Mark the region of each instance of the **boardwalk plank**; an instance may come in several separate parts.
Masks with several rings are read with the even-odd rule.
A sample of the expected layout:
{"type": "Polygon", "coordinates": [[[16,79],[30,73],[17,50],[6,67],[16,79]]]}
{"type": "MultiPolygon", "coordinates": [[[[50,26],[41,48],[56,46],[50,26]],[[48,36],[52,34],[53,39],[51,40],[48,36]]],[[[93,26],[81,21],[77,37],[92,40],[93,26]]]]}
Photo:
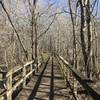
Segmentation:
{"type": "Polygon", "coordinates": [[[68,93],[68,89],[67,89],[62,75],[60,71],[59,66],[58,66],[54,64],[52,64],[52,60],[50,59],[49,63],[45,67],[40,70],[43,70],[39,72],[35,74],[35,75],[28,84],[26,88],[23,89],[16,99],[17,100],[70,100],[70,97],[68,93]]]}

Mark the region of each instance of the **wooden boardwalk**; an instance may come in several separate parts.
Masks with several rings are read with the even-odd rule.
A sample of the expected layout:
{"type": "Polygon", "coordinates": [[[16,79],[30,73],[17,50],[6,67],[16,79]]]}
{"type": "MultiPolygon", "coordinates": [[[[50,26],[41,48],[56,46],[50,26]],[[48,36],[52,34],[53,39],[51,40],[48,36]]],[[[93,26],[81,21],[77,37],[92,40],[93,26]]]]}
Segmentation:
{"type": "Polygon", "coordinates": [[[57,55],[55,56],[51,56],[51,54],[49,59],[46,59],[49,57],[45,55],[46,57],[45,59],[45,56],[37,67],[33,60],[26,63],[22,66],[15,69],[13,69],[8,72],[7,73],[5,78],[3,79],[6,79],[6,83],[2,84],[3,86],[6,85],[4,91],[0,93],[0,100],[100,100],[100,92],[98,91],[99,87],[99,84],[97,87],[94,82],[94,81],[91,80],[86,77],[85,77],[78,71],[74,69],[70,63],[66,61],[63,57],[57,55]],[[73,82],[75,83],[76,81],[78,82],[77,85],[77,94],[75,94],[73,90],[75,87],[73,89],[73,82]],[[77,79],[75,80],[73,81],[73,79],[77,79]],[[37,70],[38,68],[38,72],[37,70]]]}
{"type": "Polygon", "coordinates": [[[55,62],[52,61],[52,58],[49,58],[51,59],[47,62],[49,63],[44,64],[39,71],[40,72],[35,72],[37,73],[33,76],[31,80],[27,85],[19,94],[16,98],[15,100],[70,100],[70,95],[68,93],[68,89],[66,87],[63,77],[59,68],[55,63],[55,62]]]}

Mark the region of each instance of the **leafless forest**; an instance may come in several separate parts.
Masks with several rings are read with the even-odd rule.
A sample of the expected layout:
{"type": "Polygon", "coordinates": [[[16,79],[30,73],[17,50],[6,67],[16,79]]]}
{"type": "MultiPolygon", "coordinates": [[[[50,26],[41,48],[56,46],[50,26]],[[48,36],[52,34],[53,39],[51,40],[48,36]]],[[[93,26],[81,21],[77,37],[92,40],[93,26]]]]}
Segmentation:
{"type": "MultiPolygon", "coordinates": [[[[67,61],[69,62],[73,69],[77,70],[80,74],[84,75],[88,80],[93,82],[94,86],[99,87],[99,91],[100,89],[100,0],[0,0],[0,82],[1,88],[6,88],[5,84],[2,87],[2,80],[5,76],[5,73],[7,73],[12,69],[16,68],[16,66],[22,65],[29,61],[30,61],[34,60],[36,64],[37,67],[40,62],[42,56],[46,54],[57,55],[62,57],[67,61]]],[[[78,84],[77,81],[73,78],[69,80],[71,80],[73,89],[72,90],[76,96],[74,97],[78,98],[79,97],[76,88],[78,84]]],[[[80,97],[81,99],[74,99],[76,100],[93,100],[88,98],[83,99],[80,97]]],[[[70,100],[68,99],[59,99],[60,100],[70,100]]],[[[98,99],[92,99],[95,100],[100,100],[100,98],[98,99]]],[[[44,100],[48,100],[48,99],[42,99],[44,100]]],[[[57,98],[53,100],[58,100],[57,98]]],[[[72,74],[71,75],[69,74],[71,78],[72,74]]],[[[39,100],[37,99],[32,99],[35,100],[39,100]]],[[[11,97],[10,99],[7,100],[11,100],[11,97]]]]}

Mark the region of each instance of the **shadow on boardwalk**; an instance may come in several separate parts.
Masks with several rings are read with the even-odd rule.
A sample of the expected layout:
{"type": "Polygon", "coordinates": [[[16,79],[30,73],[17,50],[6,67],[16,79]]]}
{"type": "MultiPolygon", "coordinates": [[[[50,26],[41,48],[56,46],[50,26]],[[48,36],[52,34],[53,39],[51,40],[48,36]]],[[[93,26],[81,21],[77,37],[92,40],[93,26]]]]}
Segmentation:
{"type": "Polygon", "coordinates": [[[44,64],[44,66],[40,72],[35,74],[36,81],[33,77],[33,81],[34,80],[33,82],[32,80],[28,86],[28,88],[25,88],[20,94],[17,100],[23,100],[21,99],[26,100],[59,100],[57,99],[62,100],[68,98],[68,95],[66,94],[67,90],[65,85],[64,82],[63,77],[60,72],[59,67],[57,69],[57,65],[54,65],[53,60],[54,59],[50,60],[50,63],[49,60],[44,64]]]}
{"type": "MultiPolygon", "coordinates": [[[[37,81],[29,97],[28,96],[28,100],[33,100],[35,97],[39,87],[41,80],[43,76],[43,74],[47,66],[48,62],[50,58],[49,58],[45,65],[43,70],[39,76],[37,81]]],[[[42,100],[44,99],[40,99],[38,100],[42,100]]]]}
{"type": "Polygon", "coordinates": [[[52,59],[52,63],[51,74],[51,78],[50,87],[50,91],[49,100],[54,100],[54,75],[53,62],[53,57],[52,59]]]}

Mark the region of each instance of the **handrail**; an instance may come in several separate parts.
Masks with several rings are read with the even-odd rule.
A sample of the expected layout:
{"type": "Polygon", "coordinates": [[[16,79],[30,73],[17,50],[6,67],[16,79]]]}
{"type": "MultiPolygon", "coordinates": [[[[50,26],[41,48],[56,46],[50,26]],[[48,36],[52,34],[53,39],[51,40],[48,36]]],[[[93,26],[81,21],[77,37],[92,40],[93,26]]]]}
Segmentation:
{"type": "Polygon", "coordinates": [[[21,85],[22,83],[24,88],[26,84],[26,80],[31,74],[32,76],[32,73],[36,71],[39,66],[40,68],[41,64],[40,62],[38,65],[38,66],[33,68],[33,64],[35,64],[35,61],[31,60],[33,61],[28,61],[28,62],[21,66],[19,66],[8,71],[5,76],[7,77],[5,77],[6,81],[6,89],[2,92],[0,94],[0,100],[3,98],[5,100],[5,96],[7,99],[8,100],[12,100],[12,95],[13,91],[15,91],[17,87],[21,85]],[[18,72],[21,71],[22,77],[20,78],[19,79],[17,82],[16,81],[14,85],[13,83],[13,75],[18,72]],[[27,73],[27,69],[28,67],[29,71],[27,73]]]}
{"type": "Polygon", "coordinates": [[[56,57],[60,59],[66,67],[67,68],[71,71],[73,75],[76,79],[83,87],[94,100],[100,100],[100,90],[99,92],[97,91],[96,90],[96,89],[85,81],[85,79],[86,79],[88,78],[84,78],[86,77],[81,74],[80,73],[80,72],[74,69],[70,63],[66,61],[63,57],[56,55],[56,57]]]}
{"type": "Polygon", "coordinates": [[[26,67],[31,64],[35,63],[33,59],[32,61],[29,61],[22,66],[18,66],[14,68],[7,72],[9,73],[6,74],[6,78],[7,77],[11,74],[15,73],[22,69],[24,68],[22,67],[26,67]]]}

